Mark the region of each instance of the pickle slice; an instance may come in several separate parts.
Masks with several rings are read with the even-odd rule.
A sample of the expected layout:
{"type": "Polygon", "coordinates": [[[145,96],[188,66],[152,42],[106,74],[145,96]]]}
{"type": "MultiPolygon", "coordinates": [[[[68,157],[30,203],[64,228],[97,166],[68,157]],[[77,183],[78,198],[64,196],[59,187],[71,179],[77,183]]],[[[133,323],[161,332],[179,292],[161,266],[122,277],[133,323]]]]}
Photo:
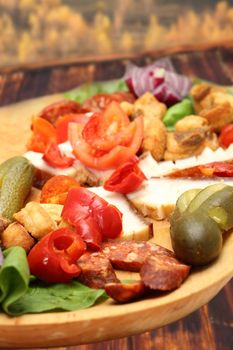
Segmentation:
{"type": "Polygon", "coordinates": [[[180,214],[182,214],[188,207],[190,203],[194,198],[202,189],[191,189],[186,191],[180,195],[176,203],[176,208],[178,209],[180,214]]]}
{"type": "Polygon", "coordinates": [[[195,211],[212,195],[217,192],[221,190],[225,187],[228,186],[223,183],[219,183],[217,184],[216,184],[208,186],[199,192],[195,197],[190,203],[187,209],[187,210],[189,213],[193,213],[195,211]]]}
{"type": "Polygon", "coordinates": [[[232,228],[233,226],[233,186],[225,186],[225,187],[211,195],[209,198],[207,198],[199,208],[202,212],[206,212],[210,217],[218,223],[219,227],[223,230],[228,230],[232,228]]]}

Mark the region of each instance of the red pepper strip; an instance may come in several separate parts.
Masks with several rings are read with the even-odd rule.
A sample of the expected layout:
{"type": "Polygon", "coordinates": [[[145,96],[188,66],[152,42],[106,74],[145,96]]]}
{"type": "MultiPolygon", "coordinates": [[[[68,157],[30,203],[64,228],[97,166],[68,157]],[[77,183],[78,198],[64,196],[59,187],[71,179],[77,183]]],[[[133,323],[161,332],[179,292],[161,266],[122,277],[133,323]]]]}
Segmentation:
{"type": "Polygon", "coordinates": [[[229,162],[214,162],[208,164],[199,166],[199,168],[202,174],[203,174],[206,176],[210,176],[229,177],[233,177],[233,163],[229,162]]]}
{"type": "Polygon", "coordinates": [[[42,158],[51,166],[54,167],[62,168],[66,168],[70,167],[73,163],[74,162],[74,158],[68,157],[62,155],[60,150],[57,144],[55,143],[50,143],[45,152],[42,158]]]}
{"type": "Polygon", "coordinates": [[[100,248],[102,239],[107,238],[115,238],[120,235],[122,228],[122,215],[118,209],[114,206],[109,204],[105,200],[88,190],[80,187],[81,188],[74,188],[69,191],[64,206],[62,213],[62,217],[70,224],[76,227],[77,231],[87,244],[89,248],[96,250],[100,248]]]}
{"type": "Polygon", "coordinates": [[[136,191],[140,186],[141,186],[142,182],[147,178],[137,165],[138,159],[134,157],[130,159],[130,160],[119,167],[116,170],[104,184],[104,188],[109,191],[123,193],[121,194],[125,194],[136,191]]]}
{"type": "Polygon", "coordinates": [[[67,283],[80,274],[80,269],[77,265],[76,262],[79,258],[86,250],[86,246],[80,235],[66,228],[60,228],[60,229],[53,231],[42,238],[32,249],[29,253],[28,258],[29,267],[31,273],[43,281],[53,283],[67,283]]]}

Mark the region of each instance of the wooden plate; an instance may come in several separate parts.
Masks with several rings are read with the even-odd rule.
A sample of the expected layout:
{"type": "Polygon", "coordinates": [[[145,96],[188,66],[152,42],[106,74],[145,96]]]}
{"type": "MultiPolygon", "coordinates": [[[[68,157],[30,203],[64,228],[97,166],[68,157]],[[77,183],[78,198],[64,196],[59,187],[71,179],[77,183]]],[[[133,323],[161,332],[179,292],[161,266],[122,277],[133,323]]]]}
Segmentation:
{"type": "MultiPolygon", "coordinates": [[[[191,274],[180,288],[171,293],[123,305],[118,305],[109,300],[92,308],[75,312],[67,312],[26,315],[19,317],[9,317],[0,313],[0,348],[32,347],[67,346],[101,341],[118,337],[122,337],[142,332],[163,326],[184,317],[208,302],[213,298],[230,279],[233,275],[233,234],[228,233],[225,237],[223,249],[218,259],[207,267],[193,270],[191,274]]],[[[25,144],[29,135],[30,117],[46,105],[60,99],[62,95],[54,95],[23,102],[0,109],[0,162],[17,154],[22,154],[25,150],[25,144]]],[[[156,242],[166,247],[170,246],[167,223],[155,223],[154,228],[156,242]]]]}

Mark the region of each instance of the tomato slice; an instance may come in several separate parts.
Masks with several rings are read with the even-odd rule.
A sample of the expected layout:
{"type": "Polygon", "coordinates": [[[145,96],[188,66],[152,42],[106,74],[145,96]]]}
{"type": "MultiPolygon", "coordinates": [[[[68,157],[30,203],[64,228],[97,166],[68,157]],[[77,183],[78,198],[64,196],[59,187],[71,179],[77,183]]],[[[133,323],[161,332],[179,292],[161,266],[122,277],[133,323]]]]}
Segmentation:
{"type": "Polygon", "coordinates": [[[121,165],[127,161],[136,154],[140,147],[142,142],[143,136],[143,118],[144,117],[140,116],[133,121],[129,126],[133,129],[132,135],[133,135],[131,140],[127,146],[121,145],[117,145],[108,152],[104,152],[99,154],[87,143],[83,140],[81,136],[82,130],[82,125],[75,123],[70,123],[69,128],[69,139],[73,148],[73,152],[76,157],[85,165],[94,169],[103,170],[115,168],[121,165]]]}
{"type": "Polygon", "coordinates": [[[110,93],[112,94],[107,93],[103,93],[95,94],[97,95],[91,97],[84,102],[83,107],[95,112],[101,112],[106,109],[107,106],[113,101],[117,102],[118,104],[122,102],[122,101],[126,101],[130,103],[134,103],[135,99],[135,98],[131,93],[127,92],[119,91],[120,92],[110,93]]]}
{"type": "Polygon", "coordinates": [[[71,167],[74,161],[74,158],[63,156],[57,144],[55,143],[50,143],[46,149],[42,158],[44,160],[51,166],[54,167],[62,168],[66,168],[71,167]]]}
{"type": "Polygon", "coordinates": [[[85,114],[76,114],[72,113],[74,114],[69,114],[62,116],[58,118],[55,124],[57,136],[57,142],[60,143],[64,142],[68,140],[68,126],[70,122],[77,122],[83,125],[84,125],[89,121],[90,117],[89,117],[85,114]]]}
{"type": "Polygon", "coordinates": [[[128,140],[132,138],[131,130],[125,127],[130,124],[128,117],[120,107],[119,104],[113,101],[109,105],[103,114],[96,113],[91,117],[89,121],[85,126],[82,132],[82,137],[89,145],[95,149],[104,151],[108,151],[114,147],[119,144],[125,144],[128,140]]]}
{"type": "Polygon", "coordinates": [[[56,142],[56,130],[52,124],[48,121],[44,119],[39,117],[35,117],[34,119],[33,117],[31,128],[33,133],[27,145],[27,149],[30,150],[43,153],[48,145],[51,141],[56,142]]]}
{"type": "Polygon", "coordinates": [[[233,124],[229,124],[222,128],[219,138],[220,145],[221,145],[226,148],[230,146],[229,145],[233,143],[233,124]]]}

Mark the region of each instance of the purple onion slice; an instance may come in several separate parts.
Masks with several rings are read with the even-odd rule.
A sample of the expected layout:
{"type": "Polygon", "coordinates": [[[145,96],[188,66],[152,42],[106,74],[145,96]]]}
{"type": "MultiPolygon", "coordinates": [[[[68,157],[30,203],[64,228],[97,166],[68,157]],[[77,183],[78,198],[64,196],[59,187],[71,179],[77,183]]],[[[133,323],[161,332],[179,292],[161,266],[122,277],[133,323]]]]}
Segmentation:
{"type": "Polygon", "coordinates": [[[173,66],[171,62],[168,58],[164,58],[166,59],[161,59],[150,65],[145,67],[139,67],[131,63],[127,65],[126,72],[124,78],[127,84],[130,91],[138,97],[149,91],[161,102],[171,105],[182,100],[186,96],[187,96],[192,85],[192,81],[187,77],[183,75],[176,73],[173,66]]]}

